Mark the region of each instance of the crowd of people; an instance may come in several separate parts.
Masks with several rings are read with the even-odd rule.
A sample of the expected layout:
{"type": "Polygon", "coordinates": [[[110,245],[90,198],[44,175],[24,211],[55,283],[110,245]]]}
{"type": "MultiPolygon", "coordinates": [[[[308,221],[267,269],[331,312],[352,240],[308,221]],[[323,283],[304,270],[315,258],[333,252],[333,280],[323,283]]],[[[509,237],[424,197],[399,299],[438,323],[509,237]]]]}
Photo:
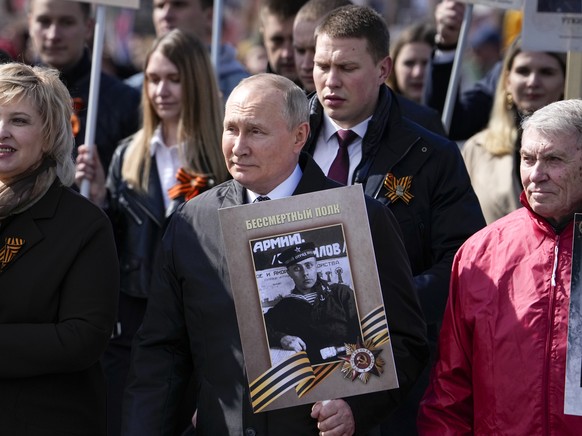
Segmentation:
{"type": "MultiPolygon", "coordinates": [[[[0,51],[0,358],[0,435],[294,435],[577,434],[582,417],[563,413],[574,213],[582,213],[582,99],[564,100],[566,61],[565,53],[523,51],[518,31],[502,52],[502,36],[487,23],[473,37],[474,50],[490,42],[500,51],[482,60],[489,70],[480,80],[456,93],[450,129],[442,125],[441,113],[466,5],[443,0],[430,9],[434,17],[391,33],[385,9],[346,0],[261,0],[246,6],[227,0],[217,65],[212,65],[210,53],[214,9],[212,0],[153,0],[149,20],[155,35],[139,69],[125,78],[101,71],[94,144],[86,144],[91,68],[90,43],[95,25],[91,4],[69,0],[28,0],[26,12],[32,57],[9,50],[0,51]],[[218,210],[356,184],[362,185],[383,299],[399,388],[253,414],[227,260],[218,210]],[[254,48],[263,53],[262,67],[250,69],[236,50],[236,21],[255,22],[254,48]],[[524,368],[524,380],[516,383],[514,373],[524,368]],[[90,186],[86,197],[80,194],[82,184],[90,186]]],[[[303,242],[280,252],[277,260],[295,286],[264,314],[266,340],[291,353],[305,351],[313,365],[325,365],[330,358],[319,353],[325,348],[358,341],[360,322],[353,289],[322,276],[313,242],[303,242]]]]}

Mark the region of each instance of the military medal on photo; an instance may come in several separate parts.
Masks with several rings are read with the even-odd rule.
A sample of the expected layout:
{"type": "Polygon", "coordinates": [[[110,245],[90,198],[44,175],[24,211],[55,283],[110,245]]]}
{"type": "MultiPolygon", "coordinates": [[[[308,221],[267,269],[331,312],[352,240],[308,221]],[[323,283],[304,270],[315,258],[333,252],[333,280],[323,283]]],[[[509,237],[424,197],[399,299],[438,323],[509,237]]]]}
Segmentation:
{"type": "Polygon", "coordinates": [[[358,339],[357,344],[346,344],[346,356],[339,356],[344,362],[341,370],[345,377],[353,381],[357,378],[361,380],[364,384],[368,382],[370,375],[380,376],[383,372],[384,360],[379,356],[383,349],[373,348],[368,340],[363,346],[358,339]]]}

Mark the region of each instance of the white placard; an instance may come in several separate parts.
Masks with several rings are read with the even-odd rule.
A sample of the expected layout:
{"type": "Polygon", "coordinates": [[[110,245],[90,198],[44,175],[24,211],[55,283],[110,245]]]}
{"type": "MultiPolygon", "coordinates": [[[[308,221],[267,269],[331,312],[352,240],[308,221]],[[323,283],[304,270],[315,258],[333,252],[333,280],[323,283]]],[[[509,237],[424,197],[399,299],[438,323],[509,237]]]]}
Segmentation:
{"type": "Polygon", "coordinates": [[[522,38],[522,46],[523,50],[538,51],[569,52],[567,51],[582,52],[582,0],[532,0],[525,3],[524,10],[522,38]],[[561,12],[565,10],[575,11],[577,12],[561,12]]]}

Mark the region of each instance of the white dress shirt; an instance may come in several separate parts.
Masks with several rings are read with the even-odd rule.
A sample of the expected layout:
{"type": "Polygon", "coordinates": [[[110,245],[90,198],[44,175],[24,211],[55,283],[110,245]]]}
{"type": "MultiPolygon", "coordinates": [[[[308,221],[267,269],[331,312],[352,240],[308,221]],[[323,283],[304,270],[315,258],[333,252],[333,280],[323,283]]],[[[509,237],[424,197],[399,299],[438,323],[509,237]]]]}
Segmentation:
{"type": "MultiPolygon", "coordinates": [[[[337,154],[339,148],[336,131],[343,129],[339,126],[324,113],[323,118],[323,123],[316,145],[313,157],[324,173],[327,175],[332,164],[337,154]]],[[[365,135],[370,117],[349,129],[355,132],[359,136],[347,147],[349,158],[348,185],[350,185],[355,170],[362,158],[362,139],[365,135]]]]}
{"type": "MultiPolygon", "coordinates": [[[[291,196],[300,182],[302,175],[301,167],[297,164],[294,170],[290,176],[280,184],[267,194],[262,196],[267,196],[271,200],[283,198],[291,196]]],[[[252,203],[260,195],[248,189],[246,191],[246,197],[247,203],[252,203]]]]}
{"type": "Polygon", "coordinates": [[[167,146],[164,142],[161,131],[161,126],[158,126],[153,135],[150,142],[151,157],[155,156],[160,181],[164,200],[165,209],[167,210],[171,202],[168,194],[168,190],[177,183],[176,175],[178,170],[181,166],[181,161],[179,144],[167,146]]]}

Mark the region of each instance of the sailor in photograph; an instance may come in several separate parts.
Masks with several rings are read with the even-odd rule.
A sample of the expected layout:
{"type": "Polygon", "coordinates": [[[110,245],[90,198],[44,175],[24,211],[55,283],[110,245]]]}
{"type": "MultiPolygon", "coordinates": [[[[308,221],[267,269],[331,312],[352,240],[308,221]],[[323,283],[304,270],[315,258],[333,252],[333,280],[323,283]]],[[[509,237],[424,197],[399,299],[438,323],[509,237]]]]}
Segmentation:
{"type": "Polygon", "coordinates": [[[312,365],[321,363],[333,358],[345,347],[345,343],[355,343],[360,333],[354,291],[344,284],[330,283],[318,277],[317,259],[314,243],[306,242],[286,249],[278,256],[278,261],[287,268],[287,273],[296,286],[265,314],[265,318],[270,346],[298,352],[305,349],[312,365]]]}

